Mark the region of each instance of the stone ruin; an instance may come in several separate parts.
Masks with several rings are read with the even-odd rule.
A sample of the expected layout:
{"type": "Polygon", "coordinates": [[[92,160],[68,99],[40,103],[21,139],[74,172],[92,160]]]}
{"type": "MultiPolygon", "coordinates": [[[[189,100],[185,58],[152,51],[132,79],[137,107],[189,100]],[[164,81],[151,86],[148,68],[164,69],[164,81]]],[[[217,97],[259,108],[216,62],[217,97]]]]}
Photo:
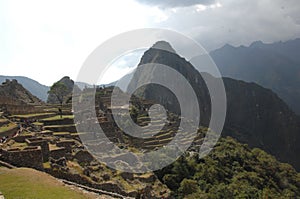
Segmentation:
{"type": "MultiPolygon", "coordinates": [[[[138,191],[125,191],[124,187],[114,179],[115,171],[112,171],[113,174],[107,173],[107,168],[99,163],[95,164],[95,159],[83,146],[77,133],[72,125],[73,119],[63,119],[60,121],[46,121],[42,126],[49,125],[41,131],[37,131],[26,134],[21,134],[11,139],[11,141],[17,143],[15,147],[13,143],[11,145],[0,150],[0,159],[13,165],[29,167],[45,171],[53,176],[103,190],[115,192],[126,196],[130,196],[134,197],[138,195],[138,191]],[[82,169],[82,173],[75,171],[69,167],[70,162],[75,162],[82,169]],[[19,144],[26,144],[26,147],[20,147],[19,144]]],[[[120,143],[127,147],[123,139],[123,133],[117,129],[111,115],[111,110],[108,108],[98,115],[98,120],[102,128],[109,132],[108,136],[110,140],[116,143],[120,143]]],[[[129,183],[135,184],[137,182],[141,182],[143,185],[148,183],[151,184],[157,180],[156,176],[144,176],[121,172],[120,175],[122,179],[129,183]]],[[[111,163],[120,165],[125,163],[125,161],[118,160],[123,158],[128,159],[128,157],[121,156],[117,158],[110,158],[111,163]]],[[[86,135],[90,137],[92,141],[96,139],[91,132],[84,132],[82,136],[86,135]]],[[[144,193],[152,197],[151,193],[151,188],[145,186],[144,193]]],[[[105,143],[101,143],[102,147],[106,147],[105,143]]],[[[94,143],[88,143],[90,148],[94,143]]],[[[168,195],[168,190],[163,194],[168,195]]],[[[110,94],[110,90],[104,94],[110,94]]],[[[107,107],[109,104],[101,104],[107,107]]],[[[94,146],[98,147],[99,142],[94,146]]],[[[137,162],[134,158],[132,162],[137,162]]],[[[141,146],[145,143],[140,143],[141,146]]]]}
{"type": "Polygon", "coordinates": [[[29,146],[22,149],[18,148],[5,149],[1,149],[1,154],[0,159],[16,166],[23,167],[27,167],[34,168],[39,170],[43,170],[43,156],[42,151],[40,146],[29,146]]]}

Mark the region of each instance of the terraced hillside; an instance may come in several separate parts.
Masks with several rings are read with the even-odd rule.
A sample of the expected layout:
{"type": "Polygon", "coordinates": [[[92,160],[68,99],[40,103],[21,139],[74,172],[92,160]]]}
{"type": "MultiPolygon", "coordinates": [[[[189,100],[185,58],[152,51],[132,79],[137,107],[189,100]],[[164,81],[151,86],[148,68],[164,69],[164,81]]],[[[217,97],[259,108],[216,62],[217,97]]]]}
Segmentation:
{"type": "MultiPolygon", "coordinates": [[[[180,198],[187,197],[222,198],[219,193],[225,193],[227,198],[238,197],[244,197],[259,198],[268,196],[285,198],[299,196],[299,175],[290,165],[280,163],[273,157],[258,149],[251,150],[248,146],[239,143],[231,138],[222,138],[208,157],[201,159],[196,158],[203,137],[207,129],[202,126],[199,130],[198,135],[187,152],[173,164],[159,171],[142,174],[130,173],[114,170],[99,162],[85,148],[91,149],[99,147],[104,148],[108,151],[112,150],[109,145],[92,131],[76,132],[75,126],[81,124],[74,124],[71,106],[67,104],[60,108],[60,105],[39,105],[42,113],[18,115],[2,116],[1,123],[2,127],[10,123],[21,127],[18,133],[12,135],[0,145],[0,159],[16,166],[23,167],[30,167],[47,173],[57,178],[68,180],[112,195],[124,197],[138,197],[144,196],[148,198],[180,198]],[[81,141],[81,137],[87,137],[91,139],[83,145],[81,141]],[[58,108],[62,109],[62,116],[59,112],[58,108]]],[[[172,140],[178,130],[178,125],[181,118],[172,113],[167,113],[167,124],[155,135],[143,140],[130,136],[117,127],[112,116],[112,108],[109,100],[100,99],[109,99],[113,88],[106,88],[105,92],[98,92],[96,108],[97,118],[101,127],[105,130],[106,136],[121,149],[125,149],[138,154],[162,148],[172,140]]],[[[136,97],[131,100],[132,104],[129,108],[132,119],[144,129],[150,121],[147,110],[154,102],[142,100],[136,97]]],[[[121,154],[110,156],[106,152],[94,156],[101,156],[108,164],[112,164],[121,169],[127,157],[121,154]]],[[[151,121],[154,126],[153,131],[161,127],[160,121],[154,119],[160,116],[158,112],[151,121]]],[[[0,185],[0,190],[6,195],[14,194],[11,190],[0,185]]],[[[145,130],[144,135],[154,133],[145,130]]],[[[18,193],[25,190],[17,189],[18,193]]],[[[186,143],[191,140],[181,140],[186,143]]]]}
{"type": "MultiPolygon", "coordinates": [[[[18,133],[11,135],[0,145],[0,159],[4,161],[19,167],[29,167],[46,172],[57,178],[64,179],[106,192],[110,193],[118,198],[118,194],[124,197],[134,197],[140,193],[146,194],[150,197],[155,198],[167,197],[170,192],[168,188],[159,181],[153,173],[141,174],[133,174],[116,171],[97,161],[85,148],[81,142],[80,136],[93,134],[86,132],[77,132],[74,123],[70,105],[66,105],[62,107],[62,115],[56,110],[61,107],[53,105],[46,105],[41,107],[45,113],[18,115],[13,115],[9,116],[9,120],[16,125],[19,126],[18,133]]],[[[7,123],[3,118],[3,124],[7,123]]]]}

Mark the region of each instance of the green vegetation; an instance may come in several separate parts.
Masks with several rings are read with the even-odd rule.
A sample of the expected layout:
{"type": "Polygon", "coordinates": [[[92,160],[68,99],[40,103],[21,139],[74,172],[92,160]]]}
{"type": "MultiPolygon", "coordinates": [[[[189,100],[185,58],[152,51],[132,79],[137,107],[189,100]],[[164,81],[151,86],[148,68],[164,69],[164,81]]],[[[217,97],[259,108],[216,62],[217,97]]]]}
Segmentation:
{"type": "Polygon", "coordinates": [[[50,128],[54,128],[67,127],[72,127],[76,125],[73,124],[68,124],[64,125],[54,125],[44,126],[45,129],[50,128]]]}
{"type": "Polygon", "coordinates": [[[48,169],[50,169],[51,168],[50,163],[51,162],[44,162],[43,164],[43,168],[48,169]]]}
{"type": "Polygon", "coordinates": [[[75,191],[63,185],[63,184],[47,174],[31,169],[24,168],[14,169],[8,169],[0,167],[0,189],[3,194],[7,199],[18,198],[26,199],[37,198],[49,199],[56,198],[61,198],[70,199],[68,198],[76,199],[91,198],[78,191],[75,191]]]}
{"type": "Polygon", "coordinates": [[[0,133],[2,133],[13,129],[17,127],[17,125],[13,123],[10,123],[6,125],[0,127],[0,133]]]}
{"type": "Polygon", "coordinates": [[[42,126],[44,124],[40,122],[34,122],[33,125],[40,126],[42,126]]]}
{"type": "Polygon", "coordinates": [[[67,87],[64,83],[60,82],[57,82],[55,83],[51,86],[49,92],[48,90],[48,94],[53,94],[61,105],[62,105],[64,101],[64,97],[69,93],[67,87]]]}
{"type": "Polygon", "coordinates": [[[48,113],[36,113],[32,114],[18,115],[12,115],[11,117],[26,119],[35,117],[46,116],[51,116],[56,113],[52,113],[46,112],[48,113]]]}
{"type": "Polygon", "coordinates": [[[13,142],[14,143],[10,146],[13,148],[17,148],[22,149],[26,147],[28,147],[27,143],[23,142],[25,143],[13,142]]]}
{"type": "Polygon", "coordinates": [[[241,144],[230,137],[220,139],[215,147],[208,156],[201,159],[196,155],[186,155],[181,157],[171,165],[161,170],[156,172],[158,176],[173,192],[174,196],[181,198],[296,198],[300,196],[300,174],[295,171],[293,167],[288,164],[278,162],[274,157],[259,149],[250,149],[247,145],[241,144]]]}
{"type": "Polygon", "coordinates": [[[58,120],[67,119],[65,118],[69,119],[73,119],[74,117],[74,115],[62,115],[62,117],[58,115],[55,116],[43,119],[40,121],[51,121],[58,120]]]}
{"type": "Polygon", "coordinates": [[[70,133],[68,132],[53,132],[53,135],[56,136],[70,135],[70,133]]]}

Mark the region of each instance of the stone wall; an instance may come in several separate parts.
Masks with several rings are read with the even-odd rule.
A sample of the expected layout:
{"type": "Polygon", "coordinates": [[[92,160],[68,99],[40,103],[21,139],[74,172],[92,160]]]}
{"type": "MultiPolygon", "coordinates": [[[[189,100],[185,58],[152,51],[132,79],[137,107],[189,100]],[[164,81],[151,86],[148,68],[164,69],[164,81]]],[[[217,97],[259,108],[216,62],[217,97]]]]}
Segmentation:
{"type": "Polygon", "coordinates": [[[64,147],[67,153],[68,152],[72,152],[72,146],[76,143],[72,140],[66,140],[62,141],[58,141],[56,144],[56,146],[60,147],[64,147]]]}
{"type": "Polygon", "coordinates": [[[13,128],[4,132],[1,132],[1,137],[6,136],[10,137],[15,134],[18,130],[20,128],[16,127],[14,128],[13,128]]]}
{"type": "Polygon", "coordinates": [[[72,174],[61,171],[58,171],[46,170],[46,172],[53,176],[57,178],[64,179],[73,182],[90,187],[106,191],[114,193],[117,193],[122,195],[125,196],[135,197],[137,194],[137,192],[136,191],[126,192],[117,184],[112,182],[98,183],[93,182],[86,177],[79,174],[72,174]]]}
{"type": "Polygon", "coordinates": [[[50,150],[50,154],[49,157],[52,157],[54,159],[58,159],[62,157],[65,157],[66,155],[66,149],[63,147],[59,148],[58,148],[50,150]]]}
{"type": "Polygon", "coordinates": [[[48,120],[44,121],[43,122],[45,126],[54,125],[61,125],[74,124],[74,120],[70,118],[61,118],[63,119],[52,120],[46,121],[48,120]]]}
{"type": "Polygon", "coordinates": [[[56,132],[65,132],[76,133],[77,131],[75,125],[60,125],[54,126],[56,125],[51,126],[51,125],[49,126],[44,126],[44,130],[50,130],[56,132]]]}
{"type": "Polygon", "coordinates": [[[41,139],[43,138],[29,138],[25,140],[28,145],[31,146],[40,146],[41,148],[44,162],[47,162],[49,157],[49,148],[48,141],[46,140],[41,139]]]}
{"type": "MultiPolygon", "coordinates": [[[[0,126],[3,126],[9,124],[9,121],[7,120],[2,120],[4,121],[0,121],[0,126]]],[[[0,119],[1,119],[1,118],[0,117],[0,119]]]]}
{"type": "Polygon", "coordinates": [[[43,158],[41,148],[40,146],[35,146],[33,147],[27,147],[23,149],[22,150],[18,148],[10,149],[3,149],[0,151],[1,155],[0,158],[4,161],[16,166],[21,167],[28,167],[40,170],[43,170],[43,158]]]}
{"type": "Polygon", "coordinates": [[[8,112],[12,115],[24,114],[28,114],[41,112],[44,110],[33,107],[35,106],[25,105],[5,105],[6,107],[7,112],[8,112]]]}
{"type": "Polygon", "coordinates": [[[29,135],[21,135],[23,134],[19,135],[15,137],[11,138],[15,141],[21,143],[25,142],[26,139],[31,138],[32,138],[32,135],[28,134],[29,135]]]}
{"type": "Polygon", "coordinates": [[[84,150],[82,150],[78,151],[75,155],[74,158],[77,159],[78,162],[80,163],[84,162],[82,163],[89,163],[94,160],[94,158],[88,151],[84,150]]]}
{"type": "Polygon", "coordinates": [[[43,112],[43,109],[34,107],[34,106],[29,105],[24,103],[18,102],[17,103],[14,99],[2,96],[0,96],[0,103],[3,109],[5,109],[5,111],[13,115],[14,114],[28,114],[32,113],[43,112]]]}

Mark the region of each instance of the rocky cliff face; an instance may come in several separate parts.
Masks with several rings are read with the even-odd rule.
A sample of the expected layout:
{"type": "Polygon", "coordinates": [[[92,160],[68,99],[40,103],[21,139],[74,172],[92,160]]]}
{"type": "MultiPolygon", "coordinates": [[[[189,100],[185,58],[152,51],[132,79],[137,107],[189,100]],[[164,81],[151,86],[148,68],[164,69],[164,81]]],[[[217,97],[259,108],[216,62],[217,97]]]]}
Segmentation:
{"type": "MultiPolygon", "coordinates": [[[[198,99],[202,103],[199,103],[200,112],[202,125],[208,126],[209,122],[209,118],[211,110],[210,105],[211,103],[207,87],[203,79],[198,71],[188,62],[183,58],[176,54],[175,50],[167,42],[161,41],[153,45],[153,47],[146,51],[142,57],[139,66],[144,64],[153,63],[165,65],[170,67],[174,69],[184,76],[188,82],[193,88],[198,99]]],[[[156,101],[163,105],[168,109],[173,112],[180,114],[180,107],[178,101],[173,93],[168,89],[164,87],[157,84],[149,84],[149,85],[142,87],[135,92],[135,94],[146,99],[156,101]]],[[[149,79],[154,78],[157,73],[155,66],[149,66],[149,68],[142,70],[138,67],[134,74],[132,79],[128,87],[128,90],[131,91],[138,85],[141,80],[144,81],[145,77],[149,79]]],[[[171,77],[170,79],[177,88],[182,91],[185,89],[175,77],[173,78],[171,77]]],[[[185,103],[189,104],[189,99],[185,99],[185,103]]],[[[195,111],[194,107],[190,107],[190,111],[195,111]]]]}
{"type": "MultiPolygon", "coordinates": [[[[227,96],[227,115],[223,135],[229,135],[240,141],[248,144],[252,147],[259,147],[276,156],[279,160],[290,163],[298,169],[300,169],[300,161],[297,155],[300,151],[300,147],[296,143],[300,141],[300,120],[277,95],[271,91],[253,83],[248,83],[227,78],[223,79],[225,85],[227,96]]],[[[135,73],[129,85],[129,90],[134,88],[139,82],[143,80],[145,71],[139,69],[142,64],[151,63],[164,64],[174,69],[182,74],[188,81],[193,88],[197,96],[201,114],[201,125],[207,126],[210,119],[211,102],[208,90],[199,72],[186,60],[175,53],[155,48],[151,48],[145,52],[135,73]]],[[[177,100],[174,94],[164,87],[150,84],[138,89],[135,94],[144,98],[155,101],[163,105],[169,110],[180,114],[180,108],[177,100]]],[[[156,75],[155,67],[147,69],[146,78],[152,78],[156,75]]],[[[213,82],[214,77],[210,76],[213,82]]],[[[176,84],[176,79],[174,79],[174,84],[176,84]]],[[[181,85],[177,85],[180,89],[181,85]]]]}
{"type": "Polygon", "coordinates": [[[40,104],[43,102],[35,96],[33,95],[20,84],[16,81],[18,80],[6,80],[6,81],[1,84],[3,85],[0,85],[0,95],[3,100],[6,100],[4,99],[15,101],[13,102],[18,103],[22,104],[22,103],[35,105],[40,104]]]}

